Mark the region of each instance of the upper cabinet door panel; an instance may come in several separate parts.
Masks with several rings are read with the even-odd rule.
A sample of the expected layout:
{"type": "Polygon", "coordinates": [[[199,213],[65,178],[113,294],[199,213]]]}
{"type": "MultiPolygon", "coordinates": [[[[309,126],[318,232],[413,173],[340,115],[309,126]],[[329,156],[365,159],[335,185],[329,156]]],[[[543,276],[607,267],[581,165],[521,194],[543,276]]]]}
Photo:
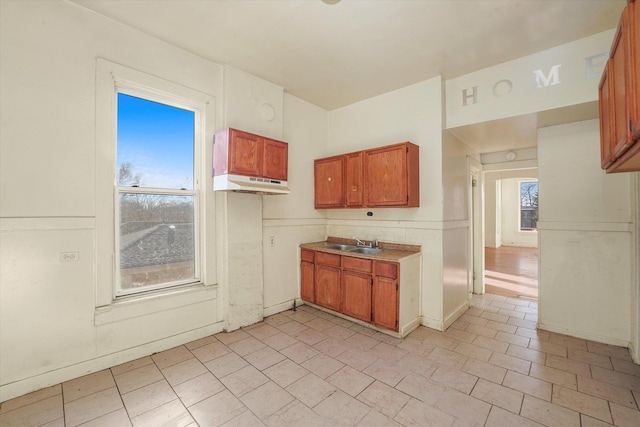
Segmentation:
{"type": "Polygon", "coordinates": [[[613,149],[614,143],[612,135],[611,122],[611,115],[612,107],[611,103],[610,76],[610,66],[611,62],[609,61],[606,66],[601,80],[599,86],[599,108],[600,130],[601,154],[601,168],[606,169],[613,161],[613,149]]]}
{"type": "Polygon", "coordinates": [[[344,156],[337,156],[329,158],[314,160],[315,202],[315,207],[318,208],[344,207],[345,203],[344,190],[344,156]]]}
{"type": "Polygon", "coordinates": [[[372,207],[379,206],[399,206],[407,204],[407,176],[406,147],[404,145],[385,147],[380,149],[368,150],[366,154],[367,205],[372,207]]]}
{"type": "Polygon", "coordinates": [[[630,38],[631,72],[632,80],[631,84],[630,111],[630,116],[632,123],[632,130],[634,139],[640,140],[640,0],[636,0],[629,3],[628,7],[629,11],[630,38]]]}
{"type": "Polygon", "coordinates": [[[363,168],[363,162],[364,152],[360,151],[360,152],[351,153],[346,155],[346,207],[364,207],[364,181],[363,177],[364,173],[363,168]]]}
{"type": "Polygon", "coordinates": [[[265,138],[264,141],[263,169],[264,177],[279,180],[287,180],[288,174],[288,146],[286,143],[265,138]]]}
{"type": "Polygon", "coordinates": [[[611,84],[611,94],[613,101],[612,119],[613,125],[612,132],[614,139],[613,155],[614,159],[618,157],[627,150],[633,141],[628,119],[630,110],[627,93],[630,93],[630,82],[631,74],[629,70],[630,62],[629,52],[630,42],[629,22],[628,7],[623,12],[611,50],[610,72],[611,84]]]}
{"type": "Polygon", "coordinates": [[[229,173],[250,176],[260,176],[261,174],[263,147],[262,137],[238,130],[230,129],[229,154],[229,173]]]}

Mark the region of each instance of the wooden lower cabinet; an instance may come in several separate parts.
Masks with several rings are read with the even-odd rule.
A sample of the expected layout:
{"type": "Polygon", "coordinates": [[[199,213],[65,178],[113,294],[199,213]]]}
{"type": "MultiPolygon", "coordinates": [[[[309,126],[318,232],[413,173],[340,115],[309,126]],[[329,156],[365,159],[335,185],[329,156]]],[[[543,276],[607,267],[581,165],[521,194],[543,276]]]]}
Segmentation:
{"type": "Polygon", "coordinates": [[[316,264],[315,267],[315,303],[321,306],[337,311],[341,311],[341,271],[339,268],[331,267],[326,265],[316,264]]]}
{"type": "Polygon", "coordinates": [[[302,249],[301,252],[301,297],[304,301],[315,302],[315,288],[314,284],[315,266],[314,267],[315,253],[312,251],[302,249]]]}
{"type": "Polygon", "coordinates": [[[343,313],[350,316],[367,322],[371,321],[372,314],[371,310],[372,304],[372,287],[373,279],[371,275],[347,270],[343,270],[342,278],[343,280],[343,313]]]}
{"type": "Polygon", "coordinates": [[[372,321],[375,325],[396,331],[398,331],[398,285],[397,280],[384,277],[375,277],[373,282],[372,303],[372,321]]]}

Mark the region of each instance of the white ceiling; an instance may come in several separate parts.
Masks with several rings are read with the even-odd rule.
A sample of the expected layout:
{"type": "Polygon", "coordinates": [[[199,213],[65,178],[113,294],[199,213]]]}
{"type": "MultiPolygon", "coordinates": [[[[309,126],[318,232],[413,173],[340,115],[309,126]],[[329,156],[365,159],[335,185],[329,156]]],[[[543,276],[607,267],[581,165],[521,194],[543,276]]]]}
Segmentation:
{"type": "MultiPolygon", "coordinates": [[[[289,93],[328,110],[337,108],[440,75],[448,79],[588,36],[615,27],[627,0],[344,0],[332,6],[318,0],[139,0],[116,1],[94,0],[69,0],[80,5],[220,64],[227,64],[283,87],[289,93]]],[[[524,125],[504,125],[502,129],[522,129],[524,125]]]]}

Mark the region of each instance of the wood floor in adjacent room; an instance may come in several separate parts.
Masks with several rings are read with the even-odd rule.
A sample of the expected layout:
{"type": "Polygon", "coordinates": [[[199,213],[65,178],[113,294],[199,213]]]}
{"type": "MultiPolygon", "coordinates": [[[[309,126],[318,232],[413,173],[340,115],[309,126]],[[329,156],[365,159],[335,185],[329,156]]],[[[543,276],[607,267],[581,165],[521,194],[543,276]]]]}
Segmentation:
{"type": "Polygon", "coordinates": [[[502,246],[498,248],[485,248],[485,292],[520,299],[532,301],[538,301],[538,248],[502,246]]]}

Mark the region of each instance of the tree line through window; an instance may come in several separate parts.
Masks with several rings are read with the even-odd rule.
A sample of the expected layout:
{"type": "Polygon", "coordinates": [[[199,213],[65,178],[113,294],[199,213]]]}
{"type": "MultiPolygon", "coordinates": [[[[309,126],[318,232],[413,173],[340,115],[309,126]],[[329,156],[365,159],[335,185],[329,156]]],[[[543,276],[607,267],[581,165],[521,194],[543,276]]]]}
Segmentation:
{"type": "Polygon", "coordinates": [[[520,184],[520,231],[537,231],[538,211],[538,181],[522,181],[520,184]]]}

